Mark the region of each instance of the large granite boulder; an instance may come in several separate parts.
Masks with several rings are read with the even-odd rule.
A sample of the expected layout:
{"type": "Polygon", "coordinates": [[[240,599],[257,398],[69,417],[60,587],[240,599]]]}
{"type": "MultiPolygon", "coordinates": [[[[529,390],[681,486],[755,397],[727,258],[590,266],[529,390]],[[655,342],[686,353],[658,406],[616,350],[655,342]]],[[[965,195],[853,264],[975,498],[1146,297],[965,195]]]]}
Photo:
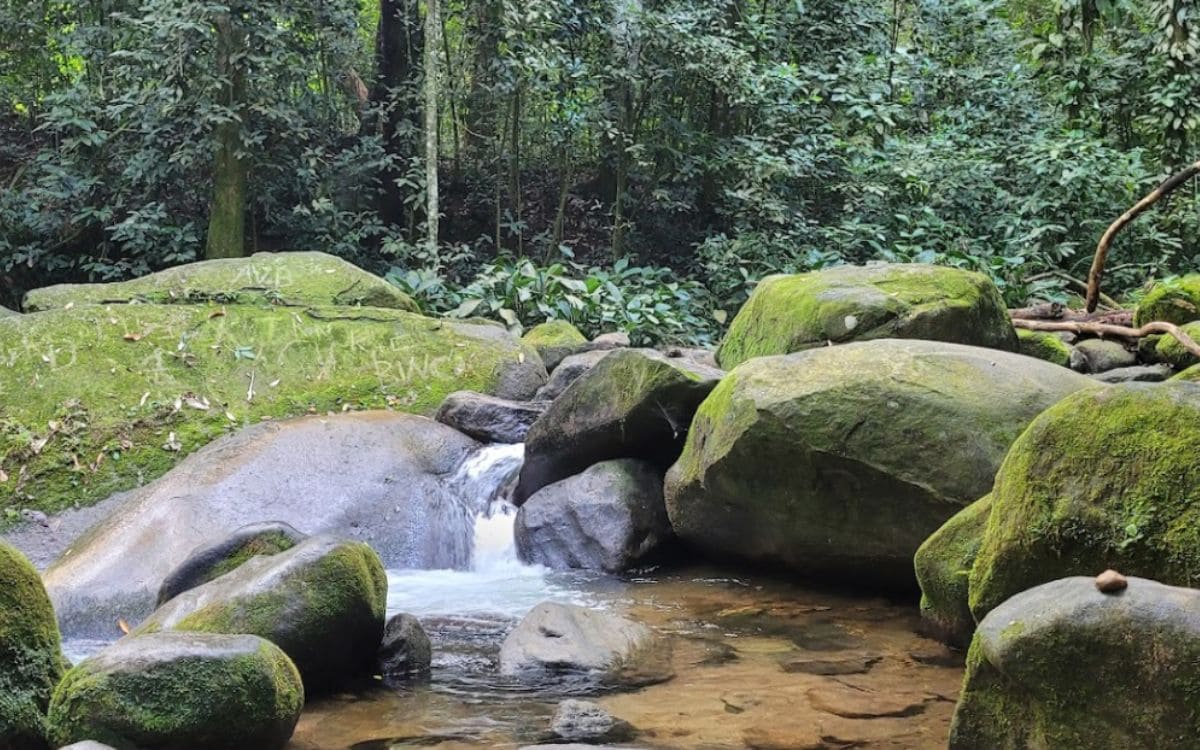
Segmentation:
{"type": "Polygon", "coordinates": [[[533,495],[518,511],[514,531],[518,552],[523,560],[557,569],[577,568],[621,572],[635,566],[673,536],[664,503],[661,470],[648,463],[634,458],[600,462],[580,474],[546,486],[533,495]]]}
{"type": "Polygon", "coordinates": [[[532,328],[522,336],[522,340],[537,350],[548,371],[553,371],[564,358],[586,347],[588,340],[574,325],[566,321],[555,320],[540,324],[532,328]]]}
{"type": "Polygon", "coordinates": [[[990,279],[981,274],[944,267],[915,264],[874,264],[865,266],[844,266],[797,275],[764,278],[733,321],[716,357],[721,366],[728,370],[754,357],[784,354],[828,345],[885,338],[926,339],[1015,351],[1018,340],[1000,293],[990,279]]]}
{"type": "Polygon", "coordinates": [[[1047,583],[1016,595],[993,610],[980,623],[968,657],[967,676],[951,729],[949,750],[1025,750],[1029,748],[1086,748],[1090,750],[1121,750],[1195,747],[1200,731],[1200,714],[1196,710],[1196,666],[1200,661],[1200,591],[1172,587],[1141,578],[1129,578],[1128,589],[1116,595],[1100,593],[1093,578],[1075,577],[1047,583]]]}
{"type": "Polygon", "coordinates": [[[421,417],[385,412],[366,412],[260,424],[207,446],[164,477],[119,499],[105,520],[75,543],[47,570],[46,580],[64,629],[74,635],[109,635],[119,616],[135,624],[152,611],[161,582],[199,547],[221,543],[247,524],[282,521],[305,533],[347,536],[370,543],[390,568],[464,567],[470,554],[454,541],[469,537],[473,517],[463,514],[448,480],[478,444],[453,429],[421,417]]]}
{"type": "Polygon", "coordinates": [[[64,672],[59,631],[51,604],[38,573],[21,553],[0,541],[0,748],[7,750],[41,750],[45,747],[44,718],[52,692],[64,672]]]}
{"type": "Polygon", "coordinates": [[[159,477],[187,455],[232,430],[268,419],[373,408],[432,414],[450,392],[466,389],[516,399],[531,397],[547,378],[535,351],[494,326],[432,320],[398,310],[349,307],[308,308],[182,305],[84,305],[0,320],[0,403],[4,404],[4,428],[0,432],[0,504],[51,512],[96,501],[159,477]]]}
{"type": "Polygon", "coordinates": [[[202,546],[192,551],[188,558],[168,575],[159,590],[156,606],[161,606],[183,592],[204,584],[232,571],[253,557],[274,555],[290,549],[305,540],[308,536],[286,523],[270,522],[248,525],[237,530],[230,536],[214,544],[202,546]]]}
{"type": "Polygon", "coordinates": [[[993,507],[969,581],[971,608],[977,620],[1015,594],[1043,583],[1074,575],[1093,575],[1109,567],[1174,585],[1195,586],[1200,582],[1200,384],[1175,381],[1159,384],[1129,384],[1101,387],[1072,395],[1037,418],[1013,446],[995,480],[993,507]]]}
{"type": "Polygon", "coordinates": [[[520,443],[524,441],[531,426],[548,409],[549,403],[537,401],[514,401],[468,391],[459,391],[449,395],[440,407],[435,417],[437,421],[452,427],[478,440],[489,443],[520,443]]]}
{"type": "Polygon", "coordinates": [[[665,470],[678,456],[695,410],[722,377],[722,371],[663,355],[657,351],[628,349],[611,352],[566,389],[531,427],[526,440],[526,460],[522,468],[514,499],[518,506],[543,487],[579,473],[598,462],[623,457],[641,458],[665,470]]]}
{"type": "Polygon", "coordinates": [[[1142,299],[1135,310],[1134,325],[1139,327],[1154,321],[1164,321],[1181,325],[1200,319],[1200,274],[1190,274],[1183,276],[1158,282],[1142,299]]]}
{"type": "Polygon", "coordinates": [[[925,541],[917,551],[914,560],[916,575],[922,593],[920,604],[922,617],[928,630],[934,637],[956,647],[963,647],[969,643],[975,629],[975,621],[969,608],[969,578],[992,507],[992,497],[988,495],[960,511],[925,541]]]}
{"type": "Polygon", "coordinates": [[[706,552],[774,564],[804,573],[825,573],[878,584],[912,586],[912,557],[921,543],[957,512],[986,493],[1010,444],[1041,411],[1092,381],[1067,369],[1016,354],[946,343],[915,340],[880,340],[751,360],[730,373],[698,410],[681,457],[666,477],[667,510],[677,535],[706,552]]]}
{"type": "Polygon", "coordinates": [[[225,750],[281,750],[289,741],[306,699],[298,672],[286,655],[270,642],[251,635],[220,635],[185,633],[164,633],[125,638],[71,669],[55,691],[49,715],[50,736],[59,746],[91,739],[119,748],[157,748],[183,750],[218,748],[225,750]]]}
{"type": "Polygon", "coordinates": [[[567,387],[593,367],[610,353],[612,349],[596,349],[566,356],[550,374],[548,382],[538,390],[534,397],[536,401],[553,401],[565,391],[567,387]]]}
{"type": "Polygon", "coordinates": [[[34,290],[27,294],[23,307],[30,312],[64,308],[70,304],[186,304],[208,302],[227,304],[265,304],[291,306],[324,305],[378,307],[420,312],[413,300],[393,285],[337,257],[317,252],[290,252],[286,253],[259,253],[249,257],[208,260],[177,266],[130,281],[87,284],[65,284],[34,290]]]}
{"type": "Polygon", "coordinates": [[[387,592],[387,575],[377,555],[366,544],[323,536],[311,538],[278,555],[252,558],[230,573],[172,598],[134,631],[135,635],[167,631],[256,635],[271,641],[286,653],[299,669],[308,695],[323,694],[373,672],[384,630],[387,592]]]}

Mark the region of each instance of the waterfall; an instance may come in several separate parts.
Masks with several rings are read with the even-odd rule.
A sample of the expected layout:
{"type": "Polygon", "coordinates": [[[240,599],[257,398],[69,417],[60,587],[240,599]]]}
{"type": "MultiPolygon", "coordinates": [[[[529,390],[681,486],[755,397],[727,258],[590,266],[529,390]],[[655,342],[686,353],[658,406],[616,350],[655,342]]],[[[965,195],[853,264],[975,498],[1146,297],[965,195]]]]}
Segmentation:
{"type": "Polygon", "coordinates": [[[516,479],[524,460],[524,444],[494,444],[485,446],[465,459],[450,482],[451,491],[471,521],[471,538],[464,540],[468,544],[464,564],[455,566],[478,570],[519,565],[513,534],[516,511],[510,500],[516,479]]]}

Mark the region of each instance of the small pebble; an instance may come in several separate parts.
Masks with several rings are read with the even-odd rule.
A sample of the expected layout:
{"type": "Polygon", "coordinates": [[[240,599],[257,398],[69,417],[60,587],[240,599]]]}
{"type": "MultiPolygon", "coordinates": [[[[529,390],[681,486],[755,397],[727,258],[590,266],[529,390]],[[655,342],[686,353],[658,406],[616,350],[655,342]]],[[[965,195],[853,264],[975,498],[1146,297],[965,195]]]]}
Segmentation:
{"type": "Polygon", "coordinates": [[[1111,594],[1120,592],[1124,590],[1128,587],[1128,581],[1126,577],[1114,570],[1109,569],[1098,575],[1095,582],[1098,590],[1106,594],[1111,594]]]}

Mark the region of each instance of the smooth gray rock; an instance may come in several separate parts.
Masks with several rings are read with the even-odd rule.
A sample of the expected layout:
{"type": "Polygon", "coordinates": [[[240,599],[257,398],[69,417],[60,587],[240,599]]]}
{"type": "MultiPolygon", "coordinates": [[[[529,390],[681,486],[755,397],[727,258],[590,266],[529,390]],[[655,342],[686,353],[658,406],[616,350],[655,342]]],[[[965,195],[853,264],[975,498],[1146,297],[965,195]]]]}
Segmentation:
{"type": "Polygon", "coordinates": [[[551,373],[547,384],[538,390],[534,397],[536,401],[552,401],[562,394],[568,386],[588,371],[612,351],[608,349],[598,349],[575,354],[565,357],[551,373]]]}
{"type": "Polygon", "coordinates": [[[110,746],[86,739],[86,741],[74,743],[69,745],[59,749],[61,750],[115,750],[110,746]]]}
{"type": "Polygon", "coordinates": [[[103,521],[73,544],[44,575],[65,633],[72,636],[110,636],[118,617],[135,624],[151,612],[161,581],[199,546],[219,542],[246,525],[272,521],[287,523],[305,533],[346,536],[368,542],[391,568],[433,568],[462,566],[469,551],[454,546],[474,521],[460,512],[446,480],[479,444],[455,430],[425,418],[389,412],[366,412],[259,424],[208,445],[155,482],[125,495],[103,521]]]}
{"type": "Polygon", "coordinates": [[[432,644],[426,632],[416,617],[402,612],[392,617],[386,624],[378,658],[380,671],[385,681],[405,679],[414,676],[426,674],[430,671],[432,662],[432,644]]]}
{"type": "Polygon", "coordinates": [[[579,742],[592,744],[628,741],[637,735],[631,724],[614,716],[596,702],[568,699],[559,704],[551,721],[550,730],[553,736],[567,742],[579,742]]]}
{"type": "Polygon", "coordinates": [[[1128,349],[1121,343],[1113,340],[1093,338],[1078,342],[1075,346],[1070,366],[1078,372],[1095,374],[1137,365],[1136,353],[1128,349]]]}
{"type": "Polygon", "coordinates": [[[592,341],[592,344],[599,347],[612,348],[626,348],[631,346],[631,340],[629,334],[624,332],[611,332],[596,336],[592,341]]]}
{"type": "Polygon", "coordinates": [[[541,401],[521,402],[502,399],[470,391],[458,391],[446,397],[435,416],[436,420],[478,440],[489,443],[520,443],[524,441],[530,427],[548,408],[549,404],[541,401]]]}
{"type": "Polygon", "coordinates": [[[620,459],[596,464],[580,474],[544,487],[532,496],[519,510],[514,529],[518,552],[523,560],[557,569],[576,568],[620,572],[635,566],[671,538],[672,532],[663,497],[662,473],[656,466],[636,459],[620,459]]]}
{"type": "Polygon", "coordinates": [[[20,315],[20,313],[16,311],[0,306],[0,318],[4,317],[8,317],[20,315]]]}
{"type": "Polygon", "coordinates": [[[1112,384],[1131,382],[1162,382],[1168,379],[1175,373],[1171,365],[1161,364],[1149,365],[1118,368],[1094,375],[1094,379],[1100,382],[1112,384]]]}
{"type": "Polygon", "coordinates": [[[229,537],[219,543],[200,547],[194,550],[184,562],[167,576],[159,590],[156,606],[161,606],[179,594],[215,579],[233,570],[248,559],[260,555],[271,555],[288,550],[305,540],[307,536],[286,523],[271,522],[250,525],[237,530],[229,537]]]}

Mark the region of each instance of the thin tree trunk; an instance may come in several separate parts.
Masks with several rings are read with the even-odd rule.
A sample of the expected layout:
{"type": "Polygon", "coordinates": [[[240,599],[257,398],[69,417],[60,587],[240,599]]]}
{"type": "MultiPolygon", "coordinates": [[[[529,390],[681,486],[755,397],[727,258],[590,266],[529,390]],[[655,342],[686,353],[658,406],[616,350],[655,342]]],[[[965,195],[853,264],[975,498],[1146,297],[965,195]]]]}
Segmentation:
{"type": "Polygon", "coordinates": [[[439,149],[439,107],[440,81],[438,57],[441,45],[440,0],[426,0],[426,8],[424,69],[425,139],[427,248],[430,258],[436,258],[438,250],[439,207],[438,163],[439,149]]]}
{"type": "Polygon", "coordinates": [[[206,257],[210,259],[216,258],[239,257],[245,255],[246,208],[247,190],[247,167],[242,156],[242,129],[240,106],[245,98],[245,70],[233,60],[244,43],[242,33],[229,13],[223,13],[216,19],[217,43],[216,65],[218,74],[226,79],[221,95],[223,104],[229,109],[229,117],[216,128],[217,150],[214,171],[214,191],[207,234],[206,257]]]}
{"type": "MultiPolygon", "coordinates": [[[[416,153],[416,142],[407,134],[417,132],[421,122],[419,102],[407,96],[415,91],[415,83],[419,72],[422,43],[421,22],[417,0],[380,0],[380,17],[376,45],[378,75],[372,94],[372,103],[381,116],[380,134],[391,163],[380,174],[382,189],[379,202],[379,213],[385,223],[395,226],[406,226],[412,235],[413,213],[406,203],[406,192],[399,182],[407,173],[410,160],[416,153]]],[[[372,123],[366,130],[374,132],[372,123]]]]}

